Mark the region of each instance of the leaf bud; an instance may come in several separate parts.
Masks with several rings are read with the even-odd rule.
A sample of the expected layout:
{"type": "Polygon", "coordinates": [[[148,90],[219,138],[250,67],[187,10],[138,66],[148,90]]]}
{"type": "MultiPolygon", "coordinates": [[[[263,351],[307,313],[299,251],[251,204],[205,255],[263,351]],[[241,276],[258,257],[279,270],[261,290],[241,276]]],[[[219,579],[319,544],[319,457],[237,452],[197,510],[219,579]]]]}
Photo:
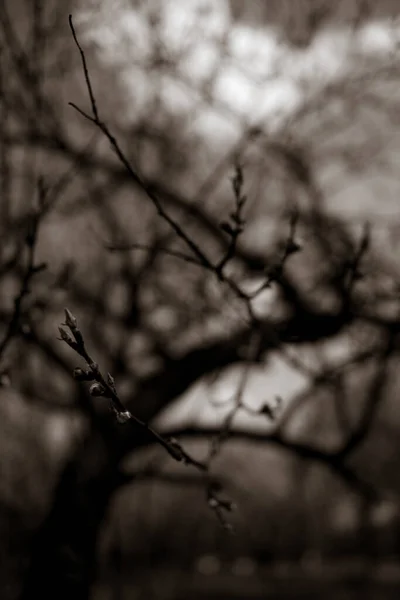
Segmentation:
{"type": "Polygon", "coordinates": [[[90,386],[89,391],[92,397],[93,396],[104,396],[105,394],[105,389],[103,385],[97,382],[95,382],[90,386]]]}

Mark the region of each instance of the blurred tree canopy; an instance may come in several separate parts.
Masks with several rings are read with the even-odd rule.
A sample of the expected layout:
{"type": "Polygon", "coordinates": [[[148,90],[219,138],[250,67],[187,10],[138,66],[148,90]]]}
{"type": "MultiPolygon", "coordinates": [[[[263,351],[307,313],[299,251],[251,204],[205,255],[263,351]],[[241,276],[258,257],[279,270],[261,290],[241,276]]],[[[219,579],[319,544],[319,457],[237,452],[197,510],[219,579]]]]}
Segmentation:
{"type": "MultiPolygon", "coordinates": [[[[253,540],[261,556],[274,555],[296,546],[305,510],[329,504],[333,527],[343,516],[327,499],[327,489],[369,523],[383,501],[394,506],[391,524],[398,520],[398,437],[400,414],[397,406],[399,331],[398,175],[397,102],[399,93],[398,24],[394,3],[379,3],[379,11],[368,2],[338,3],[338,13],[326,12],[327,2],[287,3],[184,1],[65,2],[22,0],[6,3],[0,14],[0,212],[0,362],[3,480],[0,494],[6,539],[20,540],[2,548],[5,598],[30,597],[87,598],[96,573],[96,555],[102,525],[111,507],[121,519],[117,491],[136,499],[148,489],[141,477],[165,485],[193,486],[178,512],[194,527],[190,497],[214,510],[224,525],[237,518],[245,541],[253,540]],[[111,372],[124,406],[140,421],[160,429],[165,444],[155,444],[147,426],[117,423],[104,398],[95,398],[71,374],[82,362],[56,335],[66,307],[76,316],[89,351],[104,373],[111,372]],[[186,448],[204,467],[200,473],[190,465],[173,464],[167,451],[173,444],[178,454],[186,448]],[[248,488],[242,514],[221,516],[240,492],[242,475],[248,488]],[[254,502],[265,526],[265,540],[244,516],[254,502]],[[281,541],[271,546],[270,514],[277,514],[281,541]],[[298,16],[299,38],[287,39],[298,16]]],[[[157,534],[167,549],[172,535],[163,521],[157,534]]],[[[145,498],[137,510],[147,513],[145,498]]],[[[214,517],[201,507],[206,521],[214,517]]]]}

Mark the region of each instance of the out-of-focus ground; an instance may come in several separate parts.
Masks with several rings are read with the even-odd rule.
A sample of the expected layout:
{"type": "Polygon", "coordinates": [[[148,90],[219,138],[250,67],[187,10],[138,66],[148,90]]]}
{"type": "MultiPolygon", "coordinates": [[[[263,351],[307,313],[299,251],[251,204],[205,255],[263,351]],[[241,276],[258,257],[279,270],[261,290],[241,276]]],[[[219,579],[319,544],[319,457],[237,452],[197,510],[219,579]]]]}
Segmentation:
{"type": "MultiPolygon", "coordinates": [[[[107,600],[117,597],[126,600],[146,597],[150,598],[201,599],[216,598],[244,600],[248,598],[267,599],[327,598],[329,600],[352,600],[364,598],[393,600],[398,597],[399,581],[399,574],[397,565],[394,572],[384,576],[378,571],[386,569],[386,565],[371,575],[371,568],[367,565],[360,568],[356,565],[329,565],[312,570],[301,570],[296,565],[278,564],[271,569],[261,567],[252,575],[231,573],[237,568],[234,564],[227,567],[219,574],[206,575],[200,574],[195,570],[186,572],[172,566],[150,571],[137,569],[133,575],[127,574],[99,583],[93,597],[100,600],[107,600]]],[[[390,564],[388,570],[392,569],[390,564]]]]}

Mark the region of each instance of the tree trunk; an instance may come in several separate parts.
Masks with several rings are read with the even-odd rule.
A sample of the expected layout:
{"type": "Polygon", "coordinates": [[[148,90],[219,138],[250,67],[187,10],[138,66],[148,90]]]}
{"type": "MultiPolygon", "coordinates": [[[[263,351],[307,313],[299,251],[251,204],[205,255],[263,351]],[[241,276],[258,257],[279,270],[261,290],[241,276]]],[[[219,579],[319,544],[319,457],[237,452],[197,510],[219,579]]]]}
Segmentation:
{"type": "Polygon", "coordinates": [[[114,492],[119,486],[117,464],[113,464],[109,457],[106,467],[101,457],[95,467],[89,474],[86,455],[80,452],[67,464],[60,477],[55,493],[51,510],[33,542],[31,553],[31,562],[24,586],[22,600],[44,599],[71,600],[88,600],[95,576],[96,552],[100,528],[114,492]]]}

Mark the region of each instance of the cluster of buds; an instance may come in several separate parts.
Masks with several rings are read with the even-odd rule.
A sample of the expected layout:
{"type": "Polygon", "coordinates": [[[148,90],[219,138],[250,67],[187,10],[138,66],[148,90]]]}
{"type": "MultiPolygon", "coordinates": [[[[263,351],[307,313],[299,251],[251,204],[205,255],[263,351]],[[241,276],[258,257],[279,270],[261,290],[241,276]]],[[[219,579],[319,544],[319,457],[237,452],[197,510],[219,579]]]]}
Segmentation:
{"type": "Polygon", "coordinates": [[[93,381],[95,377],[94,373],[89,369],[84,370],[78,367],[73,370],[73,376],[75,380],[80,381],[93,381]]]}
{"type": "Polygon", "coordinates": [[[232,179],[232,184],[235,200],[235,209],[229,215],[231,221],[224,221],[220,223],[220,227],[224,232],[233,237],[236,237],[243,232],[245,221],[242,214],[247,198],[242,192],[243,183],[244,181],[242,167],[238,164],[235,169],[235,174],[232,179]]]}
{"type": "Polygon", "coordinates": [[[264,271],[266,278],[264,282],[250,295],[251,299],[255,298],[264,290],[270,288],[273,283],[281,279],[287,260],[293,255],[301,251],[303,247],[302,242],[296,238],[296,230],[298,219],[298,213],[294,210],[290,216],[289,227],[290,225],[289,233],[280,250],[281,255],[276,262],[265,267],[264,271]]]}
{"type": "Polygon", "coordinates": [[[60,339],[66,343],[85,360],[88,368],[84,369],[77,367],[73,370],[73,375],[76,380],[81,382],[85,381],[92,382],[88,391],[92,397],[104,397],[109,399],[111,410],[115,413],[118,423],[125,423],[133,418],[131,413],[126,410],[119,398],[115,385],[114,379],[109,372],[106,378],[101,374],[98,364],[93,361],[87,352],[82,334],[77,324],[77,320],[69,309],[65,308],[65,322],[59,327],[60,339]]]}
{"type": "Polygon", "coordinates": [[[243,211],[247,198],[242,192],[243,182],[244,181],[242,167],[238,164],[235,169],[235,174],[232,180],[232,185],[234,193],[235,203],[235,208],[229,215],[230,221],[222,221],[219,225],[220,229],[230,236],[230,241],[225,255],[224,255],[216,266],[216,272],[220,277],[223,269],[230,260],[234,257],[239,236],[243,233],[245,225],[245,221],[243,217],[243,211]]]}
{"type": "Polygon", "coordinates": [[[221,498],[219,495],[219,485],[215,483],[210,483],[207,488],[207,501],[208,505],[215,513],[223,528],[230,532],[233,532],[233,528],[231,523],[226,520],[225,513],[231,513],[236,507],[232,501],[227,499],[221,498]]]}

